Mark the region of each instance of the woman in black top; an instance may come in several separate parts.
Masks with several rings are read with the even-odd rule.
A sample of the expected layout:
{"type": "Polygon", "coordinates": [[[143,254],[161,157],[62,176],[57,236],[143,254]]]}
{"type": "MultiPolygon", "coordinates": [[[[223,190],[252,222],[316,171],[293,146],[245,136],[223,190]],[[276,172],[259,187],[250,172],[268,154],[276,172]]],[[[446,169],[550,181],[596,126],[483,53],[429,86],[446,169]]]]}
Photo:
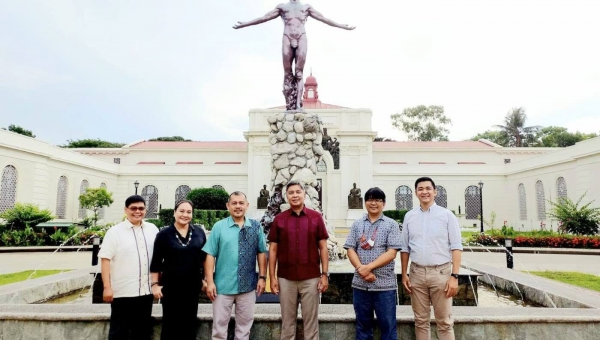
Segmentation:
{"type": "Polygon", "coordinates": [[[203,272],[203,267],[206,256],[202,249],[206,241],[206,235],[202,229],[191,224],[193,211],[192,202],[185,200],[177,202],[174,211],[175,223],[161,230],[156,236],[153,256],[150,269],[152,277],[152,293],[156,299],[162,299],[163,314],[161,339],[196,339],[198,300],[202,288],[203,272]]]}

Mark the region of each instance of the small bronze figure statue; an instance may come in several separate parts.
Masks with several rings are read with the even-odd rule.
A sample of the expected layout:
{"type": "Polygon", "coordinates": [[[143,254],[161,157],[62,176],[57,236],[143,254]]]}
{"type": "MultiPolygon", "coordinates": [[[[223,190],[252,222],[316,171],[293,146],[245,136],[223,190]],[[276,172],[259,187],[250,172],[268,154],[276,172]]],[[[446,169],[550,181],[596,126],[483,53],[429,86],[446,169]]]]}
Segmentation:
{"type": "Polygon", "coordinates": [[[266,189],[266,185],[263,185],[263,189],[260,190],[260,192],[259,196],[257,200],[257,208],[260,209],[266,209],[268,205],[269,193],[270,192],[266,189]]]}
{"type": "Polygon", "coordinates": [[[363,199],[361,196],[361,189],[356,187],[356,183],[353,183],[353,187],[350,191],[350,192],[348,196],[348,209],[362,209],[363,207],[363,199]]]}

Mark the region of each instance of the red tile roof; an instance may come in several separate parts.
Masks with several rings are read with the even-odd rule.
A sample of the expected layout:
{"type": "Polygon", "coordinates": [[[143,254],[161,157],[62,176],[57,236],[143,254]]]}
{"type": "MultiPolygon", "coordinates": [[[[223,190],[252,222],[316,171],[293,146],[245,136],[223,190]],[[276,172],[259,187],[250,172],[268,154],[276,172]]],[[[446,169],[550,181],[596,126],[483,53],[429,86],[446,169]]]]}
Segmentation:
{"type": "Polygon", "coordinates": [[[373,147],[378,149],[395,148],[458,148],[462,149],[475,148],[493,148],[493,146],[487,144],[479,141],[451,141],[429,142],[424,142],[406,141],[404,142],[373,142],[373,147]]]}
{"type": "MultiPolygon", "coordinates": [[[[306,109],[349,109],[346,107],[325,103],[318,101],[316,102],[304,102],[303,104],[303,108],[306,109]]],[[[279,106],[277,107],[273,107],[269,109],[281,109],[285,110],[287,106],[279,106]]]]}
{"type": "Polygon", "coordinates": [[[185,142],[176,142],[154,141],[144,141],[131,146],[131,148],[142,149],[169,149],[173,148],[182,149],[205,148],[224,149],[247,149],[247,142],[225,141],[197,142],[199,141],[185,142]]]}
{"type": "Polygon", "coordinates": [[[241,162],[237,161],[218,161],[220,162],[215,162],[215,164],[220,165],[232,165],[241,164],[241,162]]]}
{"type": "Polygon", "coordinates": [[[195,162],[191,161],[193,162],[176,162],[176,164],[181,165],[201,165],[204,163],[200,161],[199,162],[195,162]]]}

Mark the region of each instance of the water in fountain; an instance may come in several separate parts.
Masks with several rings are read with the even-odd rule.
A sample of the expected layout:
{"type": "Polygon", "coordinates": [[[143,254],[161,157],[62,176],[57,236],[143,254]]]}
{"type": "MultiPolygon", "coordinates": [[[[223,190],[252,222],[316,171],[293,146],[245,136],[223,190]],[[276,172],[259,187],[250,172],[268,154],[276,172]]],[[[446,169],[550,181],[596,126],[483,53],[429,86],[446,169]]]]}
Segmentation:
{"type": "MultiPolygon", "coordinates": [[[[539,283],[538,279],[532,274],[527,270],[523,263],[518,260],[518,259],[514,257],[513,253],[510,251],[505,247],[499,244],[497,241],[493,240],[493,241],[497,246],[501,248],[507,253],[522,267],[525,272],[531,276],[536,283],[539,283]]],[[[546,292],[542,290],[544,296],[550,303],[553,307],[553,308],[557,308],[556,304],[554,302],[546,292]]],[[[471,243],[480,246],[484,249],[490,253],[492,253],[487,247],[475,242],[471,243]]],[[[517,284],[513,281],[512,281],[518,292],[523,296],[517,284]]],[[[479,261],[475,261],[473,262],[477,262],[479,261]]]]}
{"type": "MultiPolygon", "coordinates": [[[[53,255],[59,252],[62,252],[62,247],[63,247],[74,238],[87,230],[88,229],[83,229],[74,234],[67,239],[58,246],[56,250],[51,253],[45,260],[40,262],[40,263],[27,278],[23,282],[30,280],[41,267],[49,261],[53,255]]],[[[42,302],[46,301],[51,298],[50,295],[57,282],[58,281],[54,281],[51,286],[47,290],[44,298],[42,302]]],[[[97,233],[94,233],[89,239],[82,243],[80,247],[75,251],[75,255],[82,249],[95,237],[97,237],[97,233]]],[[[21,294],[17,291],[11,297],[8,303],[10,304],[14,299],[21,294]]],[[[111,226],[106,226],[102,228],[97,232],[106,231],[111,226]]],[[[62,269],[57,275],[64,273],[66,269],[62,269]]],[[[96,273],[94,276],[93,281],[98,272],[96,269],[96,273]]]]}

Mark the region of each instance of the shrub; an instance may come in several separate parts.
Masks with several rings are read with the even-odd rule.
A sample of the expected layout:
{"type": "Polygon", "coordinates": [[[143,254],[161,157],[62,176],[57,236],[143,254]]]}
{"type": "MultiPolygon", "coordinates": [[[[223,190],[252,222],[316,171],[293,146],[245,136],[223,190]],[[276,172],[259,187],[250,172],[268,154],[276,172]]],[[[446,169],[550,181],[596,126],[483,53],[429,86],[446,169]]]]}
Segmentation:
{"type": "MultiPolygon", "coordinates": [[[[585,248],[600,249],[600,237],[596,236],[585,236],[563,235],[548,236],[539,234],[527,233],[521,233],[513,239],[513,247],[542,247],[565,248],[585,248]]],[[[501,236],[495,236],[483,234],[476,234],[478,235],[473,235],[469,241],[470,243],[485,246],[503,246],[505,237],[501,236]]]]}
{"type": "Polygon", "coordinates": [[[16,203],[14,207],[5,211],[4,213],[0,214],[0,218],[6,220],[6,227],[10,230],[23,230],[29,227],[33,227],[40,223],[43,223],[52,220],[54,217],[48,209],[41,210],[38,205],[27,203],[16,203]]]}
{"type": "Polygon", "coordinates": [[[395,220],[399,223],[403,223],[404,218],[408,210],[386,210],[382,212],[384,213],[383,214],[388,217],[395,220]]]}
{"type": "Polygon", "coordinates": [[[97,225],[99,211],[104,207],[110,206],[114,201],[112,197],[112,193],[110,193],[104,188],[87,188],[84,193],[79,196],[79,201],[81,206],[86,209],[93,211],[92,225],[97,225]]]}
{"type": "Polygon", "coordinates": [[[226,210],[226,204],[229,198],[228,194],[225,190],[212,188],[197,188],[190,191],[187,196],[188,200],[192,201],[195,209],[204,210],[226,210]]]}
{"type": "Polygon", "coordinates": [[[40,246],[45,245],[46,241],[46,234],[41,232],[35,232],[31,227],[27,226],[22,230],[6,230],[0,237],[0,243],[4,246],[40,246]]]}
{"type": "MultiPolygon", "coordinates": [[[[229,217],[229,212],[226,210],[205,210],[195,209],[194,211],[192,223],[197,225],[202,224],[207,230],[211,230],[213,225],[218,221],[225,218],[229,217]]],[[[161,209],[159,212],[159,223],[162,223],[161,227],[166,226],[172,225],[175,221],[173,214],[174,214],[174,209],[161,209]]],[[[152,223],[155,223],[150,220],[146,220],[152,223]]],[[[157,227],[159,227],[157,223],[157,227]]]]}
{"type": "Polygon", "coordinates": [[[165,225],[161,219],[146,219],[145,222],[148,222],[153,224],[159,229],[165,226],[165,225]]]}
{"type": "Polygon", "coordinates": [[[600,223],[600,208],[590,208],[590,205],[595,201],[592,201],[580,207],[581,202],[585,196],[585,194],[583,194],[576,203],[567,197],[559,198],[557,202],[551,202],[552,208],[550,215],[560,222],[559,230],[578,235],[593,235],[599,233],[600,223]]]}

